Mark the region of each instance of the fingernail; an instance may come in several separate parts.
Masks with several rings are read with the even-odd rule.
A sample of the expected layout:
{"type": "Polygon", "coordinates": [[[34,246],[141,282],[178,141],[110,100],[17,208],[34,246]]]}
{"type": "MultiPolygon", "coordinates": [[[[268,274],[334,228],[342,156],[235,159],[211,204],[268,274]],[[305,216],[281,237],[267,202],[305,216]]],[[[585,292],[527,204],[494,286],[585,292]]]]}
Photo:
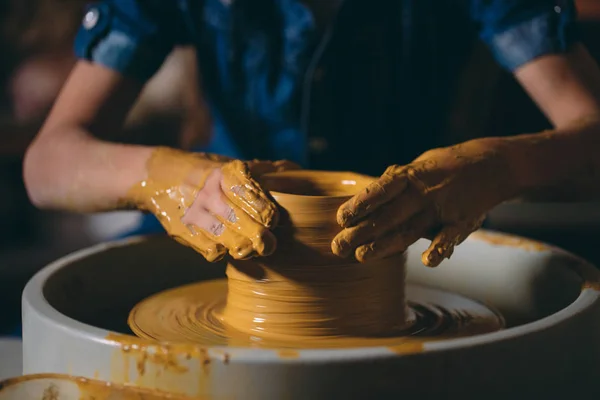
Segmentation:
{"type": "Polygon", "coordinates": [[[444,248],[440,246],[436,246],[432,249],[424,252],[422,257],[422,261],[425,266],[433,268],[439,266],[443,259],[448,257],[444,253],[444,248]]]}
{"type": "Polygon", "coordinates": [[[334,239],[331,246],[333,253],[339,256],[344,257],[348,257],[350,254],[352,249],[350,245],[346,240],[342,239],[334,239]]]}
{"type": "Polygon", "coordinates": [[[374,243],[371,243],[371,244],[358,247],[355,252],[355,256],[357,260],[358,261],[362,263],[367,261],[373,258],[374,254],[374,243]]]}
{"type": "Polygon", "coordinates": [[[339,214],[337,223],[343,227],[346,227],[349,223],[353,216],[353,213],[349,210],[344,210],[339,214]]]}

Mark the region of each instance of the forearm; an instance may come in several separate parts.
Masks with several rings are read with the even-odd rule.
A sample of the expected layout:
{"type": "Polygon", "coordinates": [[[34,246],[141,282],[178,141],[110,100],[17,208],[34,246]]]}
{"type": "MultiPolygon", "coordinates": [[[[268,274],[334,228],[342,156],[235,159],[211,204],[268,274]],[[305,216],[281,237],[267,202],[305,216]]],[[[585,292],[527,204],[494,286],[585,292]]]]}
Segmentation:
{"type": "Polygon", "coordinates": [[[114,144],[98,140],[81,128],[63,128],[57,127],[53,129],[65,129],[69,131],[58,134],[49,131],[39,136],[32,144],[26,154],[24,166],[24,178],[27,190],[33,203],[40,208],[57,209],[86,212],[91,211],[102,211],[130,207],[127,197],[129,189],[146,178],[146,165],[153,149],[149,147],[114,144]]]}
{"type": "Polygon", "coordinates": [[[536,134],[518,136],[510,139],[509,161],[522,189],[523,197],[535,200],[586,201],[600,199],[600,161],[598,156],[600,149],[600,69],[583,45],[577,43],[568,53],[549,55],[540,57],[521,67],[515,72],[515,76],[552,123],[556,129],[536,134]]]}
{"type": "Polygon", "coordinates": [[[600,137],[600,116],[583,119],[556,129],[535,134],[522,135],[506,139],[504,146],[509,165],[520,189],[521,197],[529,199],[559,200],[564,201],[591,200],[600,199],[600,137]]]}

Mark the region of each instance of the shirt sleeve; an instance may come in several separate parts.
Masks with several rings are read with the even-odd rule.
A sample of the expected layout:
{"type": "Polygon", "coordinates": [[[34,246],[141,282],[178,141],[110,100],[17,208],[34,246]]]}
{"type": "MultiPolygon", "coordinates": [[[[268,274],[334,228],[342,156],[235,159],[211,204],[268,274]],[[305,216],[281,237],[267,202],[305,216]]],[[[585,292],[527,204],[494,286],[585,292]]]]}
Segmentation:
{"type": "Polygon", "coordinates": [[[521,66],[543,55],[565,53],[578,40],[577,15],[573,0],[470,0],[470,15],[478,24],[481,39],[488,45],[496,59],[503,67],[510,71],[514,71],[521,66]]]}
{"type": "Polygon", "coordinates": [[[156,72],[173,49],[178,41],[181,28],[174,22],[175,12],[172,5],[175,1],[108,0],[89,4],[86,9],[82,22],[75,39],[75,53],[78,58],[87,60],[104,66],[143,83],[150,79],[156,72]]]}

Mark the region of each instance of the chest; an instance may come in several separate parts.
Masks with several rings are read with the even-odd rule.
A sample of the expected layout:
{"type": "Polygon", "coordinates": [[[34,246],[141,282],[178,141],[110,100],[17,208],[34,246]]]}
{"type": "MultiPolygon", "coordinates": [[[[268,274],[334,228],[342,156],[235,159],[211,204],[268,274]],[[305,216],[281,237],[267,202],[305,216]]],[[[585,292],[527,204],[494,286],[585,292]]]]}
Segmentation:
{"type": "Polygon", "coordinates": [[[312,14],[316,25],[319,30],[323,31],[330,25],[339,9],[339,7],[343,4],[344,0],[301,0],[301,2],[312,14]]]}
{"type": "MultiPolygon", "coordinates": [[[[205,0],[200,8],[197,2],[192,21],[203,79],[203,89],[216,114],[216,120],[240,146],[264,157],[271,157],[274,148],[279,155],[284,148],[302,148],[313,139],[338,153],[351,154],[353,150],[344,148],[349,142],[347,137],[368,134],[379,138],[370,142],[385,163],[382,149],[390,149],[390,158],[398,158],[398,148],[408,148],[398,135],[401,130],[425,132],[418,138],[426,141],[432,138],[448,91],[449,77],[455,72],[454,65],[462,47],[458,39],[460,23],[438,8],[432,13],[431,0],[251,0],[205,0]]],[[[313,158],[336,159],[326,153],[313,158]]],[[[431,144],[419,144],[424,149],[431,144]]],[[[410,150],[411,157],[417,150],[410,150]]]]}

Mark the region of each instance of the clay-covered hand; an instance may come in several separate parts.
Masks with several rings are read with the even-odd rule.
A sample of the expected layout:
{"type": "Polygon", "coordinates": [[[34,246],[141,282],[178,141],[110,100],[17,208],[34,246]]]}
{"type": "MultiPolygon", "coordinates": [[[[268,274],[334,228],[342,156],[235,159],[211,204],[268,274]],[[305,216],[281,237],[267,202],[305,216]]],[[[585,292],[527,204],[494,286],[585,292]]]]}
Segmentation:
{"type": "Polygon", "coordinates": [[[344,228],[333,240],[332,249],[335,254],[345,257],[354,253],[357,260],[361,262],[377,258],[381,258],[405,251],[413,242],[424,237],[433,240],[422,256],[422,262],[428,266],[438,266],[442,260],[451,256],[455,246],[465,240],[468,235],[480,227],[487,212],[495,206],[515,196],[519,190],[507,161],[502,140],[489,138],[470,141],[456,146],[428,151],[406,166],[390,166],[382,176],[340,207],[337,216],[338,223],[344,228]]]}
{"type": "Polygon", "coordinates": [[[195,249],[211,262],[220,260],[227,252],[236,259],[243,259],[258,255],[262,256],[272,254],[277,242],[269,229],[277,223],[278,215],[277,207],[254,179],[265,173],[299,168],[294,164],[286,161],[271,162],[267,161],[245,162],[207,154],[195,154],[167,148],[157,148],[148,163],[148,177],[130,191],[130,198],[138,208],[152,212],[159,220],[169,234],[178,241],[195,249]]]}

